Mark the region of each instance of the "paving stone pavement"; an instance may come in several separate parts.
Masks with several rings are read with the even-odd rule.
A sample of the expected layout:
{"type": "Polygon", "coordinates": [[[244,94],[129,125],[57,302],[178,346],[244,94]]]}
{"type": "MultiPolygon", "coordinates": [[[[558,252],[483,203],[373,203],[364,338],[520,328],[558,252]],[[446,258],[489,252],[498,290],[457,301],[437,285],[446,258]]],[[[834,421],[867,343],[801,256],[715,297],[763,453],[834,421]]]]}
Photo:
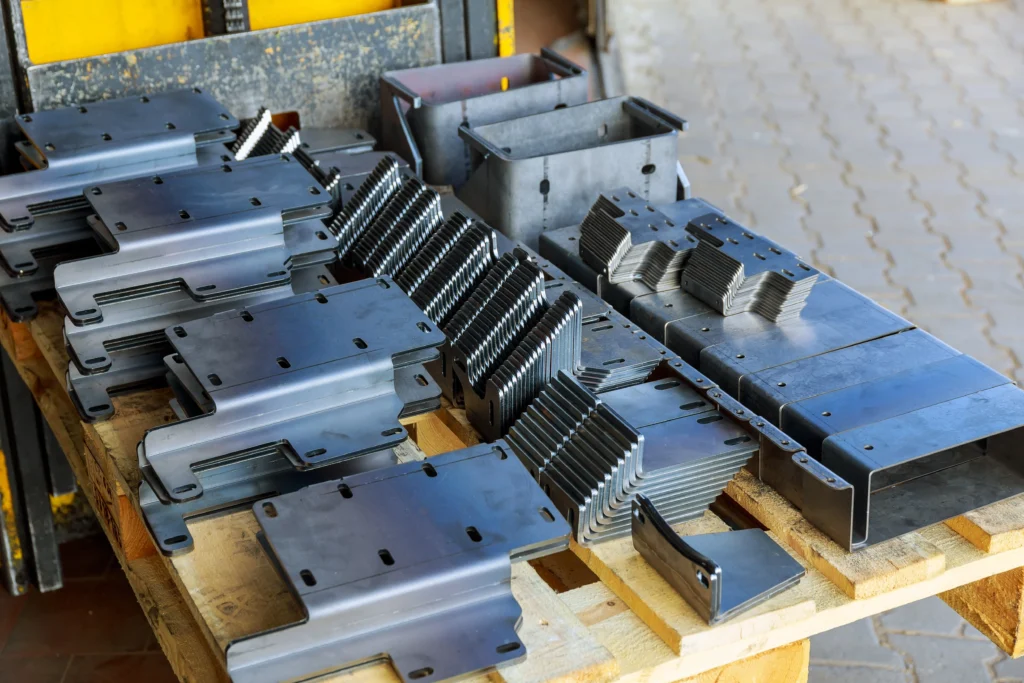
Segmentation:
{"type": "MultiPolygon", "coordinates": [[[[687,118],[691,126],[680,142],[680,156],[696,194],[810,259],[813,263],[958,348],[1020,381],[1024,374],[1024,0],[955,5],[918,0],[609,0],[609,21],[619,53],[624,87],[629,94],[644,96],[687,118]]],[[[858,681],[944,683],[979,681],[1024,681],[1024,661],[1009,660],[936,598],[813,638],[811,683],[858,681]]]]}

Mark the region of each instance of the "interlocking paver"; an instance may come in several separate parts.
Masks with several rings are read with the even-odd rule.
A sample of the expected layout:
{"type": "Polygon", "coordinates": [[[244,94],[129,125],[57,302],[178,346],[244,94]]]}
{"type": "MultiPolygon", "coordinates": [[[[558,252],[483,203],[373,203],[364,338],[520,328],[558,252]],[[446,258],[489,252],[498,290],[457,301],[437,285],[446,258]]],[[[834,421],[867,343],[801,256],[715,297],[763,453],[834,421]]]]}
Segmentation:
{"type": "MultiPolygon", "coordinates": [[[[1024,0],[1009,0],[965,6],[915,0],[616,0],[609,5],[628,91],[668,105],[692,121],[681,150],[696,196],[705,196],[736,217],[797,251],[822,268],[967,353],[1022,381],[1024,376],[1024,134],[1024,0]]],[[[867,621],[813,639],[810,681],[816,683],[859,681],[937,683],[1024,679],[1021,662],[1000,661],[986,640],[935,599],[882,616],[877,625],[867,621]],[[881,641],[861,638],[876,626],[881,641]]]]}

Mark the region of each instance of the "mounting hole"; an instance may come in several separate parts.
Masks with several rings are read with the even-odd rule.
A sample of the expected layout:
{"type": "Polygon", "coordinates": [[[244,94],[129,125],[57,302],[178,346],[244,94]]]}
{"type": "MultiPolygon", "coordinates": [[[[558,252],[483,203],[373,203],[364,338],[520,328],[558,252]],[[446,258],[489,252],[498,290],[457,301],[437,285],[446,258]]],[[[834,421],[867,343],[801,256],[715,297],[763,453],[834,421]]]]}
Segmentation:
{"type": "Polygon", "coordinates": [[[239,316],[246,322],[252,322],[254,319],[253,315],[250,312],[243,310],[239,316]]]}
{"type": "Polygon", "coordinates": [[[164,539],[164,545],[167,546],[179,544],[184,542],[188,540],[188,537],[184,535],[179,535],[164,539]]]}
{"type": "Polygon", "coordinates": [[[251,197],[249,200],[251,205],[256,207],[261,206],[261,201],[256,197],[251,197]]]}
{"type": "Polygon", "coordinates": [[[382,431],[381,435],[386,437],[400,434],[404,431],[401,427],[397,427],[388,430],[382,431]]]}
{"type": "Polygon", "coordinates": [[[355,346],[360,349],[364,349],[369,348],[367,344],[363,339],[359,338],[354,338],[352,341],[355,346]]]}
{"type": "Polygon", "coordinates": [[[778,382],[777,385],[779,387],[783,387],[787,386],[786,382],[778,382]]]}
{"type": "Polygon", "coordinates": [[[55,150],[55,146],[51,143],[45,143],[44,148],[48,151],[53,151],[55,150]]]}
{"type": "Polygon", "coordinates": [[[550,523],[556,521],[553,515],[547,507],[538,508],[538,512],[545,521],[550,523]]]}
{"type": "Polygon", "coordinates": [[[478,543],[482,541],[482,537],[478,530],[474,526],[470,526],[465,529],[467,535],[473,542],[478,543]]]}
{"type": "Polygon", "coordinates": [[[128,228],[127,227],[124,222],[117,222],[116,221],[115,226],[118,231],[124,231],[128,228]]]}
{"type": "Polygon", "coordinates": [[[744,359],[746,355],[742,354],[737,354],[736,357],[738,359],[744,359]]]}
{"type": "Polygon", "coordinates": [[[395,564],[395,560],[391,554],[387,549],[382,549],[378,551],[378,555],[383,563],[383,564],[387,566],[391,566],[395,564]]]}
{"type": "Polygon", "coordinates": [[[822,416],[829,417],[832,415],[830,411],[823,411],[821,414],[822,416]]]}
{"type": "Polygon", "coordinates": [[[414,376],[414,379],[419,386],[428,386],[429,382],[423,375],[419,374],[414,376]]]}
{"type": "Polygon", "coordinates": [[[431,329],[426,323],[422,322],[418,322],[417,324],[417,328],[421,331],[425,333],[430,333],[431,329]]]}
{"type": "Polygon", "coordinates": [[[801,457],[799,460],[800,463],[806,463],[809,461],[808,458],[804,457],[801,457]]]}
{"type": "Polygon", "coordinates": [[[742,435],[724,441],[724,444],[729,446],[736,445],[747,442],[751,441],[750,437],[746,435],[742,435]]]}
{"type": "Polygon", "coordinates": [[[167,122],[164,127],[168,130],[172,130],[176,129],[176,126],[171,122],[167,122]]]}
{"type": "Polygon", "coordinates": [[[207,378],[214,386],[218,386],[222,385],[222,381],[218,374],[212,373],[207,376],[207,378]]]}
{"type": "Polygon", "coordinates": [[[700,424],[707,424],[719,421],[724,418],[720,415],[714,415],[702,418],[701,418],[696,421],[700,424]]]}
{"type": "Polygon", "coordinates": [[[139,101],[142,103],[149,103],[150,101],[148,97],[147,96],[143,96],[139,98],[139,101]]]}
{"type": "Polygon", "coordinates": [[[322,231],[317,231],[315,234],[318,239],[323,240],[327,240],[328,238],[326,234],[322,231]]]}
{"type": "Polygon", "coordinates": [[[864,450],[871,451],[869,450],[873,450],[874,446],[869,444],[864,446],[864,450]]]}
{"type": "Polygon", "coordinates": [[[276,518],[278,515],[276,508],[273,503],[269,502],[264,502],[262,506],[264,512],[268,517],[272,518],[276,518]]]}
{"type": "Polygon", "coordinates": [[[109,404],[100,404],[102,405],[93,406],[88,409],[88,412],[93,413],[101,413],[106,411],[110,408],[109,404]]]}
{"type": "Polygon", "coordinates": [[[827,483],[833,484],[831,483],[836,483],[836,479],[833,477],[829,477],[826,479],[827,483]]]}
{"type": "Polygon", "coordinates": [[[433,465],[429,463],[423,463],[421,467],[424,473],[429,477],[433,478],[437,476],[437,472],[433,465]]]}
{"type": "Polygon", "coordinates": [[[102,193],[101,189],[98,187],[94,187],[90,189],[90,193],[96,196],[101,195],[102,193]]]}
{"type": "Polygon", "coordinates": [[[680,405],[680,409],[686,411],[697,409],[702,407],[707,404],[703,401],[696,401],[680,405]]]}
{"type": "Polygon", "coordinates": [[[338,487],[339,492],[343,498],[348,499],[352,498],[353,494],[351,489],[346,483],[341,483],[338,487]]]}
{"type": "Polygon", "coordinates": [[[308,189],[310,194],[313,195],[320,195],[321,193],[319,189],[314,186],[310,186],[308,189]]]}
{"type": "Polygon", "coordinates": [[[608,132],[608,128],[607,124],[603,123],[598,126],[597,130],[597,134],[599,138],[603,138],[607,136],[608,132]]]}
{"type": "Polygon", "coordinates": [[[709,332],[710,330],[710,328],[708,327],[704,327],[700,329],[702,330],[700,331],[705,332],[709,332]]]}
{"type": "Polygon", "coordinates": [[[314,299],[318,302],[322,304],[326,304],[328,300],[326,296],[321,293],[317,293],[314,297],[314,299]]]}
{"type": "Polygon", "coordinates": [[[222,165],[222,171],[226,173],[234,172],[231,166],[226,163],[222,165]]]}
{"type": "Polygon", "coordinates": [[[173,328],[175,335],[181,338],[187,337],[187,333],[185,329],[181,326],[177,326],[173,328]]]}
{"type": "Polygon", "coordinates": [[[307,569],[300,570],[300,577],[303,581],[305,585],[311,587],[315,586],[317,582],[316,579],[311,571],[307,569]]]}
{"type": "Polygon", "coordinates": [[[705,573],[697,569],[696,573],[696,577],[705,588],[709,588],[709,581],[705,573]]]}
{"type": "Polygon", "coordinates": [[[186,220],[190,218],[190,216],[189,212],[183,209],[178,211],[180,219],[186,220]]]}
{"type": "Polygon", "coordinates": [[[311,459],[319,457],[323,455],[327,452],[325,448],[319,448],[307,452],[303,455],[307,459],[311,459]]]}
{"type": "Polygon", "coordinates": [[[104,133],[101,135],[101,139],[105,141],[111,141],[112,137],[108,133],[104,133]]]}
{"type": "Polygon", "coordinates": [[[425,668],[418,669],[409,673],[408,676],[409,679],[414,680],[422,679],[432,675],[435,671],[430,667],[423,667],[425,668]]]}
{"type": "Polygon", "coordinates": [[[641,173],[644,175],[650,175],[656,172],[656,164],[645,164],[641,169],[641,173]]]}
{"type": "Polygon", "coordinates": [[[540,193],[545,196],[549,194],[550,188],[550,183],[548,179],[544,179],[540,182],[539,189],[540,193]]]}
{"type": "Polygon", "coordinates": [[[277,363],[281,368],[286,369],[290,368],[290,362],[284,357],[278,357],[276,360],[277,363]]]}
{"type": "Polygon", "coordinates": [[[196,484],[185,484],[187,485],[179,486],[171,491],[175,494],[183,494],[191,491],[196,488],[196,484]]]}
{"type": "Polygon", "coordinates": [[[498,654],[506,654],[517,651],[522,647],[520,643],[516,642],[513,642],[500,645],[495,649],[498,654]]]}

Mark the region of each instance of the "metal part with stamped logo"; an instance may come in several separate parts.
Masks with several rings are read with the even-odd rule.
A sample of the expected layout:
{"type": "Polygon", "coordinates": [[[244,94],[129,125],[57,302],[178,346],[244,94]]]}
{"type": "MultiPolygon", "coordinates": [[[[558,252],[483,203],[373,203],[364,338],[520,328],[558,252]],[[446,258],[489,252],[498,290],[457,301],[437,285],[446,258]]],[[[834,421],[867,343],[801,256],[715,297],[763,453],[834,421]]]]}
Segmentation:
{"type": "Polygon", "coordinates": [[[196,88],[89,103],[85,105],[19,115],[14,119],[27,139],[15,145],[30,171],[8,175],[0,179],[0,227],[7,231],[30,229],[37,217],[58,210],[84,206],[80,195],[88,187],[134,177],[168,172],[196,166],[202,162],[201,148],[207,147],[212,154],[229,154],[224,144],[234,141],[239,121],[211,96],[196,88]]]}
{"type": "Polygon", "coordinates": [[[678,192],[677,159],[678,131],[685,129],[686,121],[640,98],[619,97],[577,105],[483,126],[459,127],[458,132],[472,150],[473,169],[466,183],[457,191],[457,196],[503,234],[536,250],[541,232],[579,223],[585,216],[597,194],[607,188],[628,185],[637,189],[648,202],[657,205],[676,201],[678,192]]]}
{"type": "Polygon", "coordinates": [[[170,289],[182,289],[199,302],[288,283],[292,259],[304,253],[323,253],[329,261],[337,244],[319,220],[330,215],[329,196],[292,157],[287,155],[259,158],[89,188],[87,195],[98,217],[92,227],[114,253],[59,265],[53,274],[57,291],[70,319],[79,326],[102,320],[104,307],[128,299],[161,293],[170,289]],[[300,254],[293,254],[289,242],[296,244],[300,254]]]}
{"type": "Polygon", "coordinates": [[[511,564],[546,555],[568,547],[569,529],[547,498],[501,440],[435,456],[424,462],[412,462],[320,484],[255,504],[253,508],[269,552],[300,602],[303,614],[301,621],[231,642],[227,649],[227,667],[235,683],[256,683],[307,678],[311,675],[346,670],[369,661],[388,659],[402,681],[437,681],[465,675],[524,657],[527,649],[516,634],[523,613],[511,591],[511,564]]]}
{"type": "Polygon", "coordinates": [[[807,571],[762,529],[748,529],[681,537],[661,515],[655,505],[644,495],[638,494],[633,501],[631,530],[634,547],[640,554],[710,626],[727,620],[758,605],[798,584],[807,571]]]}
{"type": "Polygon", "coordinates": [[[408,437],[397,418],[405,407],[395,390],[395,368],[429,361],[445,337],[388,277],[355,282],[186,323],[166,331],[175,350],[215,407],[212,413],[148,430],[139,447],[140,468],[154,485],[162,488],[171,500],[182,501],[202,496],[202,485],[193,468],[202,468],[226,459],[239,459],[267,448],[277,448],[299,469],[316,467],[392,447],[408,437]]]}
{"type": "Polygon", "coordinates": [[[385,72],[380,79],[383,146],[401,154],[424,180],[433,185],[450,185],[457,189],[465,183],[471,169],[470,154],[466,144],[457,134],[461,125],[479,126],[584,103],[588,96],[587,71],[552,50],[543,47],[539,55],[526,54],[385,72]]]}

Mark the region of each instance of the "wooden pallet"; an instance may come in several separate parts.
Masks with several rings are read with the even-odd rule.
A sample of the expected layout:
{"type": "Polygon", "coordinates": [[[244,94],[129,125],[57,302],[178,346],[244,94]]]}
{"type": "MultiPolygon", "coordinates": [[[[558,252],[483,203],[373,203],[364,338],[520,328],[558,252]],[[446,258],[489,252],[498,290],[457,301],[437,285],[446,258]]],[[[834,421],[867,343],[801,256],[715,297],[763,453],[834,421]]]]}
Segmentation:
{"type": "MultiPolygon", "coordinates": [[[[785,500],[744,472],[727,489],[730,496],[789,548],[808,570],[800,585],[744,615],[710,629],[635,552],[629,539],[615,540],[514,566],[512,588],[523,609],[522,637],[530,656],[479,678],[530,681],[561,679],[587,683],[621,678],[651,683],[678,681],[806,681],[809,636],[937,593],[1011,655],[1020,651],[1024,581],[1024,496],[850,555],[808,524],[785,500]]],[[[248,509],[189,523],[196,547],[183,557],[165,558],[157,552],[139,516],[136,445],[146,429],[175,419],[168,406],[169,390],[153,390],[115,398],[116,416],[106,423],[81,424],[63,386],[67,358],[62,337],[62,318],[55,308],[45,304],[30,324],[14,324],[0,316],[0,342],[12,357],[64,449],[175,672],[184,681],[227,681],[224,650],[233,639],[299,620],[300,609],[254,536],[259,525],[248,509]]],[[[403,459],[428,457],[478,442],[462,411],[445,409],[410,420],[406,426],[415,443],[402,448],[403,459]]],[[[398,681],[388,663],[378,663],[329,678],[398,681]]],[[[723,521],[710,512],[700,519],[676,526],[682,534],[728,530],[723,521]]]]}

